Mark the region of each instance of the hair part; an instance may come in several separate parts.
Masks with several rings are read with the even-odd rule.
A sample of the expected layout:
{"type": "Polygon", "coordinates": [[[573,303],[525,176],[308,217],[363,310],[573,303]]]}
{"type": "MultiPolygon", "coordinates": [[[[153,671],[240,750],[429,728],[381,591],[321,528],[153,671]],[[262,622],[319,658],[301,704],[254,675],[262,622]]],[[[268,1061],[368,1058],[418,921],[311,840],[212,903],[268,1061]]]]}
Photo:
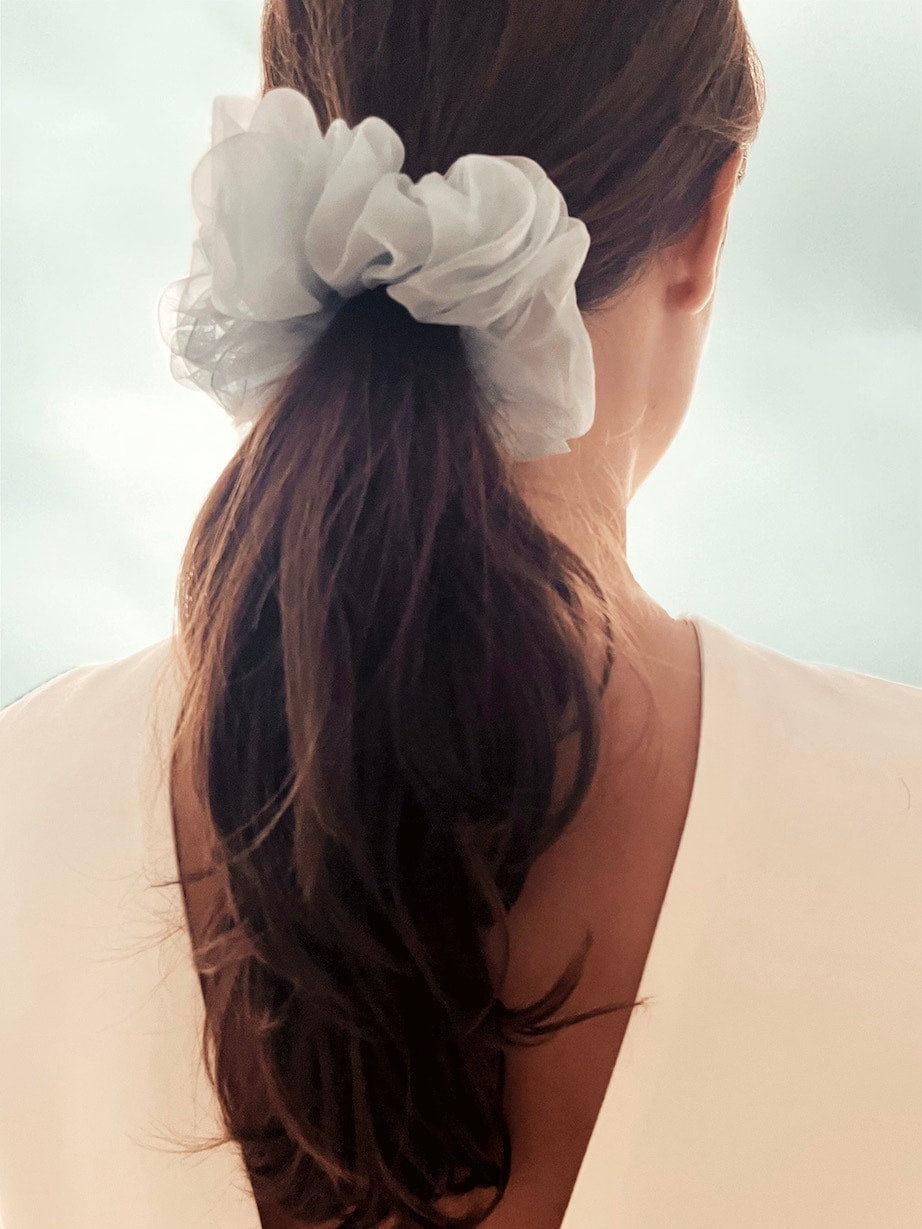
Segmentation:
{"type": "MultiPolygon", "coordinates": [[[[538,1002],[511,1008],[500,999],[509,957],[507,918],[534,862],[570,824],[588,794],[600,759],[600,705],[617,652],[631,653],[630,621],[581,558],[538,523],[521,496],[455,327],[416,322],[380,288],[345,301],[318,342],[280,385],[205,499],[184,551],[177,590],[178,641],[186,677],[171,754],[186,763],[212,834],[212,866],[180,876],[184,886],[214,875],[221,891],[195,955],[207,1007],[202,1048],[227,1135],[201,1146],[238,1143],[256,1196],[300,1220],[370,1229],[395,1216],[395,1225],[476,1226],[499,1201],[509,1181],[512,1148],[502,1105],[506,1048],[533,1045],[584,1019],[637,1006],[622,1002],[555,1019],[579,983],[592,935],[538,1002]],[[484,1189],[496,1193],[478,1212],[451,1216],[436,1204],[484,1189]],[[503,938],[500,965],[488,958],[487,935],[503,938]],[[592,649],[600,638],[606,652],[601,671],[592,649]]],[[[307,95],[322,124],[379,114],[400,133],[413,180],[470,152],[528,155],[542,165],[591,234],[591,246],[575,287],[582,312],[600,310],[695,225],[725,159],[754,140],[763,106],[763,77],[735,0],[572,0],[569,4],[472,0],[266,0],[263,17],[263,91],[286,85],[307,95]]]]}

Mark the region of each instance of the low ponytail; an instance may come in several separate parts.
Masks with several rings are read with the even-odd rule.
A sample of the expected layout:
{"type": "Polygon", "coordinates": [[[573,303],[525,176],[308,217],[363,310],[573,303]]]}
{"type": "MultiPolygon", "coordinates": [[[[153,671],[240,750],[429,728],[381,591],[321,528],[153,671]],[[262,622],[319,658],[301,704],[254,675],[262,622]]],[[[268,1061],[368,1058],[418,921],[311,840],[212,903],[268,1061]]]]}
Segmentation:
{"type": "Polygon", "coordinates": [[[345,301],[326,332],[245,438],[199,513],[181,569],[180,632],[190,671],[174,742],[199,748],[197,790],[215,828],[215,859],[227,869],[227,909],[212,918],[198,957],[228,1133],[240,1142],[255,1191],[311,1223],[353,1212],[352,1226],[374,1226],[399,1206],[420,1224],[476,1224],[439,1215],[430,1205],[441,1196],[507,1185],[511,1150],[502,1110],[503,1046],[532,1044],[578,1020],[628,1006],[620,1003],[552,1022],[578,982],[592,936],[543,998],[524,1008],[508,1009],[498,997],[509,955],[504,916],[518,898],[531,865],[572,820],[592,780],[599,753],[598,702],[612,665],[612,639],[602,678],[588,664],[586,633],[603,597],[589,571],[564,544],[541,529],[516,493],[456,328],[418,323],[380,288],[345,301]],[[571,732],[579,737],[574,779],[560,807],[552,807],[560,742],[571,732]],[[495,925],[505,937],[503,969],[490,968],[483,935],[495,925]]]}
{"type": "MultiPolygon", "coordinates": [[[[600,700],[617,650],[633,659],[631,630],[588,566],[532,516],[467,361],[458,326],[418,322],[381,287],[346,300],[316,343],[276,389],[204,502],[183,555],[177,592],[178,638],[186,680],[172,748],[211,834],[215,903],[195,950],[207,1010],[202,1047],[229,1139],[239,1144],[258,1203],[308,1223],[358,1229],[477,1225],[499,1201],[509,1181],[512,1147],[502,1108],[506,1048],[539,1043],[575,1021],[633,1006],[613,1003],[560,1019],[584,966],[592,934],[540,1000],[514,1009],[501,1000],[509,953],[506,920],[536,859],[562,833],[585,799],[600,757],[600,700]],[[495,1190],[476,1213],[450,1215],[445,1199],[495,1190]]],[[[765,100],[760,67],[735,0],[535,4],[517,0],[263,0],[263,91],[287,86],[308,97],[321,125],[378,115],[399,132],[412,182],[470,152],[531,157],[546,173],[592,238],[574,288],[581,313],[603,310],[655,257],[695,226],[725,160],[754,139],[765,100]]]]}

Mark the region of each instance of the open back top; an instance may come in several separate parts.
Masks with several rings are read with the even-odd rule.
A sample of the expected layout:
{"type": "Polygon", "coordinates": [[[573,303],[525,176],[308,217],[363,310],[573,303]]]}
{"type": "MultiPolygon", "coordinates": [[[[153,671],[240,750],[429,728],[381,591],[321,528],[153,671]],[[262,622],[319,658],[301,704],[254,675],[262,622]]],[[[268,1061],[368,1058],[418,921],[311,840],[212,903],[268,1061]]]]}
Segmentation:
{"type": "MultiPolygon", "coordinates": [[[[579,1229],[918,1229],[922,1216],[922,688],[790,658],[692,615],[702,662],[701,736],[689,812],[637,996],[651,1000],[634,1010],[561,1228],[579,1229]]],[[[169,739],[178,714],[179,677],[169,637],[121,660],[70,669],[0,711],[0,1217],[3,1229],[260,1229],[256,1205],[237,1145],[195,1155],[179,1147],[219,1132],[219,1111],[200,1059],[204,1008],[179,886],[149,886],[178,876],[169,798],[169,739]]]]}

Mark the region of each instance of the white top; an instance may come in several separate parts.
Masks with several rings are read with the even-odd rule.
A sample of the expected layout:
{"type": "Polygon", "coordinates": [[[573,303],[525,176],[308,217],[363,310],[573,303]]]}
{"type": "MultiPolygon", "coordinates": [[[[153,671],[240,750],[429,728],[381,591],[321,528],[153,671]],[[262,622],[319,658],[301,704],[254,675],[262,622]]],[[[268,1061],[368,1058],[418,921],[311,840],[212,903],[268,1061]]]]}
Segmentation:
{"type": "MultiPolygon", "coordinates": [[[[638,994],[652,1001],[635,1009],[561,1229],[919,1229],[922,1217],[922,689],[850,671],[795,661],[696,616],[703,666],[701,742],[689,813],[638,994]]],[[[218,1110],[199,1059],[204,1010],[179,887],[144,887],[178,875],[169,805],[166,749],[179,704],[169,637],[122,660],[70,669],[0,712],[0,1213],[3,1229],[259,1229],[259,1215],[237,1145],[198,1155],[179,1152],[169,1141],[218,1132],[218,1110]]]]}

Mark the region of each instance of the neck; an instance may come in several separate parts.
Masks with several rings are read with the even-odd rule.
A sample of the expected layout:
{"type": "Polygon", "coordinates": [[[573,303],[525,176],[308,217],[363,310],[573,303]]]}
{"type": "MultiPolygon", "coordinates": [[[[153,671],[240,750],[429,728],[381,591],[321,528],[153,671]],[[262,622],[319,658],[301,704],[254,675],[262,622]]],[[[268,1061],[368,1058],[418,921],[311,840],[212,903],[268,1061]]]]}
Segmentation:
{"type": "Polygon", "coordinates": [[[629,438],[595,440],[585,437],[571,442],[571,452],[520,464],[514,472],[518,492],[539,522],[586,562],[601,588],[607,605],[614,615],[616,636],[641,658],[659,661],[682,627],[637,582],[628,563],[626,535],[627,505],[632,492],[635,452],[629,438]]]}

